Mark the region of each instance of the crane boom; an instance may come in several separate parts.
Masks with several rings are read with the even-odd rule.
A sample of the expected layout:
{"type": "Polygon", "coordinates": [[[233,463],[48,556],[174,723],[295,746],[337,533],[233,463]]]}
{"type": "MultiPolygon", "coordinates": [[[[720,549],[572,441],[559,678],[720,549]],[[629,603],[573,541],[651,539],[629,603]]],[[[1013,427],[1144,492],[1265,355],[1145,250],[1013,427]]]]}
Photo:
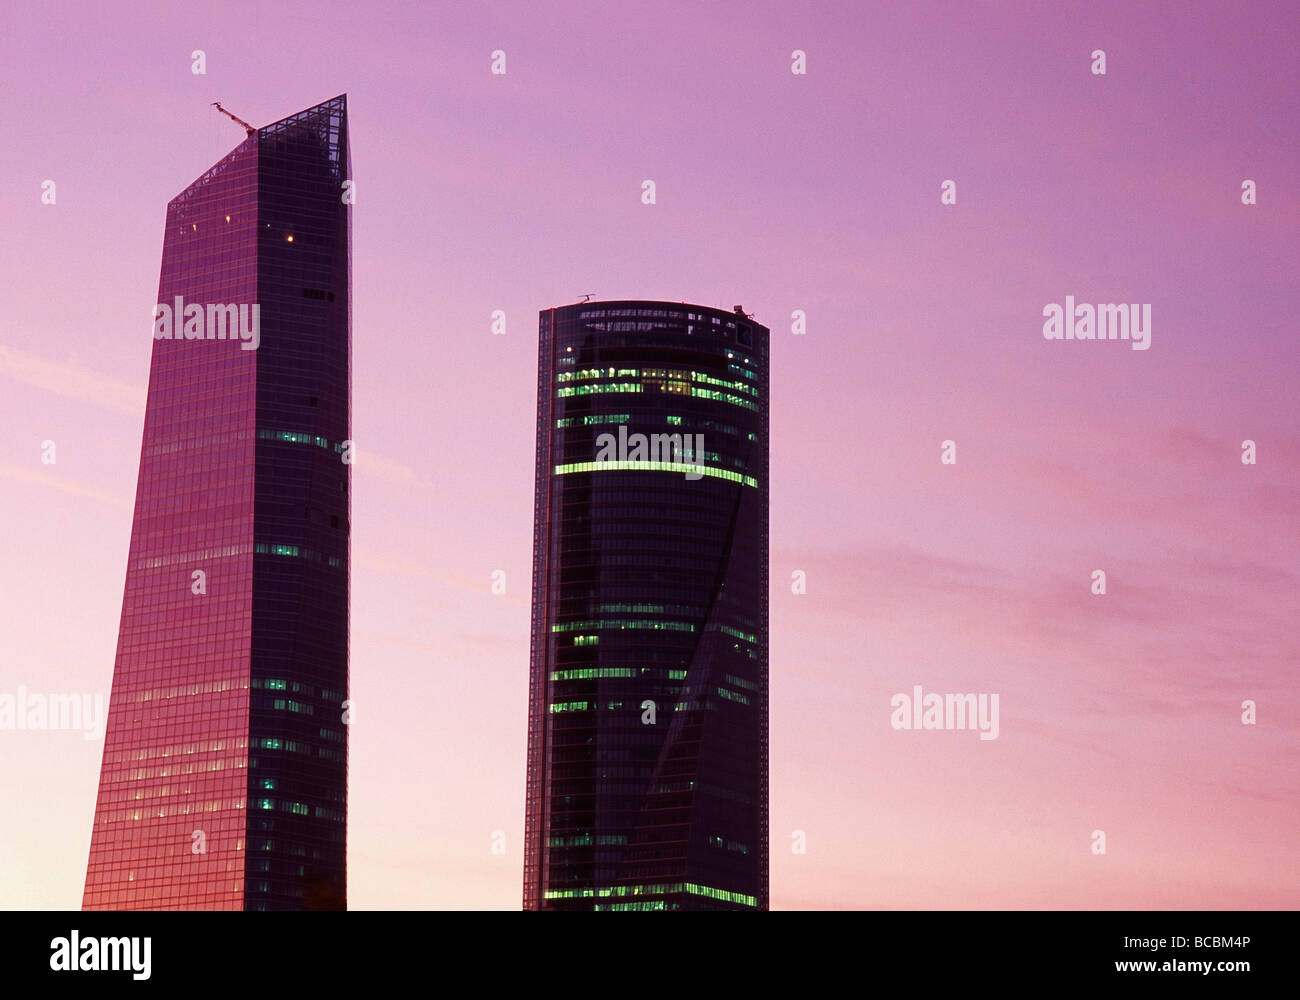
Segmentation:
{"type": "Polygon", "coordinates": [[[212,102],[212,106],[216,107],[217,110],[245,128],[247,136],[252,137],[257,131],[256,127],[241,119],[226,109],[218,102],[212,102]]]}

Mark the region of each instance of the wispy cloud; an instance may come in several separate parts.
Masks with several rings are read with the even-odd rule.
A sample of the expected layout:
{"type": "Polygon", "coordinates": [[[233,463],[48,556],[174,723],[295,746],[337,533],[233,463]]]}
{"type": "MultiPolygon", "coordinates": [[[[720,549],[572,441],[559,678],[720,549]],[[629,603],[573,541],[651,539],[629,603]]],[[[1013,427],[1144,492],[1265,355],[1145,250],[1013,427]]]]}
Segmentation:
{"type": "MultiPolygon", "coordinates": [[[[142,386],[123,381],[95,370],[66,362],[54,361],[15,348],[0,346],[0,374],[26,384],[66,397],[137,417],[143,415],[146,392],[142,386]]],[[[361,449],[355,467],[359,476],[376,478],[397,485],[411,485],[429,482],[407,465],[369,450],[361,449]]],[[[112,502],[120,504],[122,498],[113,498],[112,502]]],[[[96,495],[94,490],[82,495],[96,495]]]]}
{"type": "Polygon", "coordinates": [[[0,478],[53,489],[74,495],[94,499],[122,509],[131,509],[132,505],[130,500],[124,497],[99,490],[65,478],[46,473],[38,473],[22,467],[0,463],[0,478]]]}
{"type": "Polygon", "coordinates": [[[143,413],[146,394],[144,387],[117,379],[94,370],[64,362],[52,361],[15,348],[0,346],[0,374],[32,386],[70,398],[86,401],[104,408],[138,417],[143,413]]]}

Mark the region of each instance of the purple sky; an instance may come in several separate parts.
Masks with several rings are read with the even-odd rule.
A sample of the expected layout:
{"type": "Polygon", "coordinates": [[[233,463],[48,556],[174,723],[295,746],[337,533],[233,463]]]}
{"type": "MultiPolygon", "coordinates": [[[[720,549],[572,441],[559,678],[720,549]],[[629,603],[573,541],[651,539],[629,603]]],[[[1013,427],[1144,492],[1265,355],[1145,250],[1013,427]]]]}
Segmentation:
{"type": "MultiPolygon", "coordinates": [[[[244,138],[212,100],[260,126],[346,91],[357,193],[354,215],[354,494],[350,877],[352,906],[516,908],[520,902],[538,309],[583,296],[655,298],[744,307],[772,329],[772,900],[774,907],[1295,907],[1300,904],[1300,645],[1296,638],[1300,440],[1296,427],[1300,15],[1295,4],[1067,4],[252,4],[136,4],[88,14],[81,4],[8,5],[0,15],[0,260],[7,288],[0,330],[0,517],[10,530],[0,585],[0,691],[109,692],[135,487],[166,202],[244,138]],[[1001,735],[893,730],[889,698],[919,683],[928,692],[999,692],[1001,735]],[[1044,341],[1042,308],[1066,299],[1152,304],[1152,345],[1044,341]],[[789,332],[793,309],[808,313],[807,336],[789,332]],[[507,336],[490,335],[494,309],[508,313],[507,336]],[[1107,571],[1107,595],[1090,594],[1092,570],[1107,571]],[[939,204],[944,179],[957,181],[957,205],[939,204]],[[790,73],[792,49],[807,52],[807,75],[790,73]],[[1241,204],[1242,180],[1257,182],[1258,205],[1241,204]],[[1242,700],[1257,701],[1258,724],[1241,724],[1242,700]],[[489,593],[495,569],[507,571],[507,595],[489,593]],[[1257,442],[1258,464],[1240,462],[1242,440],[1257,442]],[[807,595],[790,593],[794,569],[808,573],[807,595]],[[507,52],[507,75],[489,73],[495,49],[507,52]],[[657,205],[641,204],[642,180],[656,181],[657,205]],[[945,439],[957,442],[957,465],[939,463],[945,439]],[[1092,50],[1106,51],[1107,75],[1090,72],[1092,50]],[[43,180],[56,181],[57,204],[41,204],[43,180]],[[192,50],[205,51],[207,75],[191,73],[192,50]],[[44,440],[57,442],[57,464],[41,464],[44,440]],[[1107,834],[1105,857],[1089,850],[1096,829],[1107,834]],[[506,831],[506,854],[491,853],[493,830],[506,831]]],[[[72,732],[0,732],[0,897],[6,907],[78,907],[103,744],[72,732]]]]}

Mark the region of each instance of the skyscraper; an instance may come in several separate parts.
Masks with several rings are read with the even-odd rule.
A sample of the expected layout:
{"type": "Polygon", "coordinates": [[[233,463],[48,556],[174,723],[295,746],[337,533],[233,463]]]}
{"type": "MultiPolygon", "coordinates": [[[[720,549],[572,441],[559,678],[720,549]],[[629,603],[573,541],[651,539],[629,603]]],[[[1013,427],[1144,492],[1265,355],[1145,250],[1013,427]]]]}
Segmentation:
{"type": "Polygon", "coordinates": [[[343,704],[348,689],[350,478],[350,171],[345,94],[257,130],[168,204],[145,422],[121,621],[83,903],[84,909],[295,909],[345,907],[347,743],[343,704]]]}
{"type": "Polygon", "coordinates": [[[661,301],[584,302],[540,314],[534,549],[524,879],[526,909],[765,909],[768,904],[768,329],[735,312],[661,301]]]}

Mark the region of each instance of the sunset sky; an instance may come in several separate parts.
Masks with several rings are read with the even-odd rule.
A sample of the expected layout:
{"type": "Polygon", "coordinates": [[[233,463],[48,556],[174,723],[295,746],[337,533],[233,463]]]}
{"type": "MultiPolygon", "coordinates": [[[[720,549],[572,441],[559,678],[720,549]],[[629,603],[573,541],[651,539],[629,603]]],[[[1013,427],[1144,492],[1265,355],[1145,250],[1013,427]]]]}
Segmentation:
{"type": "MultiPolygon", "coordinates": [[[[520,908],[521,896],[538,310],[580,299],[650,298],[744,308],[771,329],[771,895],[773,908],[1294,908],[1300,905],[1300,741],[1298,337],[1300,10],[1294,3],[1115,3],[543,3],[6,5],[0,15],[0,269],[0,511],[8,543],[0,574],[0,692],[101,693],[111,684],[138,465],[166,203],[245,137],[211,101],[260,126],[347,92],[356,196],[353,218],[353,513],[349,903],[352,908],[520,908]],[[889,699],[917,684],[927,692],[999,693],[1001,734],[894,731],[889,699]],[[1043,339],[1043,307],[1066,300],[1151,304],[1152,346],[1043,339]],[[493,50],[506,52],[507,75],[490,73],[493,50]],[[57,204],[41,204],[42,181],[56,181],[57,204]],[[806,311],[807,335],[791,333],[792,311],[806,311]],[[957,464],[940,464],[942,441],[955,441],[957,464]],[[506,571],[507,594],[491,594],[492,571],[506,571]],[[1257,702],[1257,725],[1242,725],[1244,699],[1257,702]],[[496,309],[507,312],[507,335],[490,334],[496,309]],[[806,52],[807,75],[791,74],[793,50],[806,52]],[[957,204],[939,203],[946,179],[956,180],[957,204]],[[655,180],[657,204],[641,204],[643,180],[655,180]],[[1243,180],[1255,181],[1258,204],[1242,205],[1243,180]],[[1107,594],[1090,592],[1095,569],[1107,572],[1107,594]],[[807,573],[807,594],[791,593],[793,571],[807,573]]],[[[79,908],[103,743],[68,732],[0,731],[0,907],[79,908]]]]}

